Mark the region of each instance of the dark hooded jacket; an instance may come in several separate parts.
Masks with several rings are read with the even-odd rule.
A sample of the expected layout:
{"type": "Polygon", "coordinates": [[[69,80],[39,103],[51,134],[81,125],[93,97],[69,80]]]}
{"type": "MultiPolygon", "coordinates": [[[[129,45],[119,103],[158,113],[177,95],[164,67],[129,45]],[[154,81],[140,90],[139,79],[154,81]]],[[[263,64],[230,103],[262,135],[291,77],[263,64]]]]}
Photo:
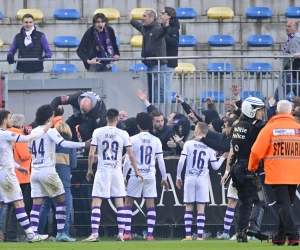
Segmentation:
{"type": "Polygon", "coordinates": [[[183,148],[185,142],[194,138],[194,132],[191,130],[190,123],[189,119],[186,117],[184,116],[179,119],[179,120],[173,128],[175,132],[179,137],[183,137],[183,139],[176,143],[180,146],[178,147],[176,147],[176,155],[180,155],[183,148]],[[180,134],[179,127],[180,126],[182,126],[182,131],[180,134]]]}
{"type": "MultiPolygon", "coordinates": [[[[177,18],[172,18],[169,23],[170,29],[168,33],[165,37],[166,44],[166,48],[167,56],[178,56],[179,36],[180,23],[179,22],[177,18]]],[[[178,59],[171,59],[169,60],[168,61],[167,66],[171,68],[176,68],[178,65],[178,59]]]]}
{"type": "Polygon", "coordinates": [[[137,129],[136,118],[134,117],[130,117],[132,118],[129,118],[124,121],[123,121],[125,125],[125,129],[128,133],[130,137],[135,135],[139,133],[140,132],[138,128],[137,129]]]}
{"type": "Polygon", "coordinates": [[[173,140],[173,137],[175,134],[173,129],[171,128],[165,123],[163,129],[154,133],[153,129],[152,127],[149,131],[149,133],[155,136],[160,139],[160,140],[162,144],[162,148],[164,153],[164,155],[170,155],[173,153],[172,149],[168,147],[167,143],[170,139],[171,137],[173,140]]]}
{"type": "MultiPolygon", "coordinates": [[[[144,26],[138,21],[132,19],[130,22],[131,25],[139,31],[140,31],[143,37],[142,49],[141,56],[144,57],[165,57],[167,56],[166,49],[165,35],[169,32],[169,26],[160,26],[157,21],[158,20],[154,20],[150,25],[144,26]]],[[[142,61],[146,66],[150,67],[154,66],[158,64],[158,60],[142,60],[142,61]]],[[[166,64],[167,64],[167,60],[162,60],[160,61],[161,65],[166,64]]]]}
{"type": "Polygon", "coordinates": [[[212,110],[204,110],[203,109],[202,114],[206,116],[205,117],[204,122],[208,125],[215,119],[220,119],[220,117],[218,113],[216,112],[218,111],[212,110]]]}

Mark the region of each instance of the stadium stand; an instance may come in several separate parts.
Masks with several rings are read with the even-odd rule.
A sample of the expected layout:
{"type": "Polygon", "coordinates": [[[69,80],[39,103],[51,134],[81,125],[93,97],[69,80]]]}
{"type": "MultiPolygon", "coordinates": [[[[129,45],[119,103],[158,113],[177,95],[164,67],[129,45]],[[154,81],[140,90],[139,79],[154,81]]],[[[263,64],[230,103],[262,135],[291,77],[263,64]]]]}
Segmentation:
{"type": "Polygon", "coordinates": [[[118,20],[120,17],[120,13],[117,9],[111,8],[98,8],[100,9],[96,9],[93,14],[95,15],[97,13],[102,13],[106,16],[108,20],[118,20]]]}
{"type": "MultiPolygon", "coordinates": [[[[177,101],[178,100],[174,97],[176,96],[176,92],[174,90],[171,94],[171,99],[172,103],[176,103],[177,101]]],[[[180,95],[185,102],[187,99],[180,91],[179,93],[180,95]]]]}
{"type": "Polygon", "coordinates": [[[131,64],[129,70],[130,71],[147,71],[147,66],[142,63],[137,63],[135,64],[131,64]]]}
{"type": "Polygon", "coordinates": [[[2,12],[0,12],[0,20],[3,19],[4,16],[2,12]]]}
{"type": "Polygon", "coordinates": [[[53,68],[53,72],[56,73],[74,73],[78,72],[78,71],[77,67],[73,64],[55,64],[53,68]]]}
{"type": "Polygon", "coordinates": [[[195,39],[197,38],[191,35],[180,35],[179,40],[179,47],[192,47],[197,45],[198,43],[197,39],[195,39]]]}
{"type": "Polygon", "coordinates": [[[196,70],[195,66],[191,63],[178,63],[178,65],[175,69],[175,73],[177,73],[179,75],[183,74],[185,75],[190,74],[194,74],[194,73],[196,70]]]}
{"type": "Polygon", "coordinates": [[[235,43],[235,41],[233,37],[229,35],[213,35],[209,37],[208,42],[209,45],[215,47],[229,47],[234,45],[235,43]]]}
{"type": "Polygon", "coordinates": [[[265,75],[265,74],[269,72],[270,73],[273,69],[272,65],[268,63],[260,62],[256,63],[251,63],[246,66],[246,70],[250,72],[250,74],[260,74],[260,73],[265,75]]]}
{"type": "Polygon", "coordinates": [[[215,91],[204,91],[202,92],[201,93],[201,98],[202,102],[204,102],[206,98],[213,98],[215,102],[224,102],[225,100],[225,96],[224,92],[220,91],[221,92],[215,91]]]}
{"type": "Polygon", "coordinates": [[[242,91],[240,94],[240,98],[243,100],[247,98],[248,97],[256,97],[262,100],[266,99],[265,98],[263,94],[259,91],[242,91]]]}
{"type": "Polygon", "coordinates": [[[117,36],[116,38],[116,42],[117,46],[120,46],[121,44],[121,42],[119,38],[117,36]]]}
{"type": "Polygon", "coordinates": [[[61,48],[75,48],[79,46],[80,42],[76,37],[72,36],[58,36],[54,39],[53,43],[56,47],[61,48]]]}
{"type": "Polygon", "coordinates": [[[17,13],[16,15],[17,19],[22,20],[22,17],[26,14],[31,14],[34,18],[34,20],[42,20],[43,18],[43,14],[41,10],[37,9],[20,9],[17,13]]]}
{"type": "Polygon", "coordinates": [[[252,35],[248,38],[247,43],[248,45],[252,47],[268,47],[273,45],[274,43],[274,42],[273,38],[269,35],[252,35]]]}
{"type": "Polygon", "coordinates": [[[142,35],[137,35],[133,37],[132,38],[130,44],[134,47],[142,48],[140,47],[142,47],[142,43],[143,39],[142,35]]]}
{"type": "Polygon", "coordinates": [[[119,70],[118,66],[114,64],[111,69],[112,69],[112,72],[118,72],[119,70]]]}
{"type": "Polygon", "coordinates": [[[80,18],[80,13],[75,9],[56,9],[53,15],[55,19],[60,20],[76,20],[80,18]]]}
{"type": "Polygon", "coordinates": [[[176,17],[179,19],[192,19],[196,18],[197,14],[195,10],[192,8],[175,8],[176,13],[176,17]]]}
{"type": "Polygon", "coordinates": [[[213,62],[215,63],[210,63],[207,67],[207,71],[210,73],[216,73],[221,72],[219,73],[224,74],[224,71],[227,75],[228,74],[234,70],[233,66],[229,63],[217,62],[213,62]]]}
{"type": "Polygon", "coordinates": [[[134,8],[131,12],[132,18],[136,20],[141,20],[141,18],[143,14],[146,10],[153,10],[156,14],[157,17],[157,12],[152,8],[134,8]]]}
{"type": "Polygon", "coordinates": [[[270,8],[266,7],[251,7],[247,9],[246,13],[246,17],[250,19],[267,19],[271,17],[272,17],[272,10],[270,8]]]}
{"type": "Polygon", "coordinates": [[[285,12],[285,16],[289,18],[300,18],[300,6],[294,6],[292,7],[288,7],[285,12]]]}
{"type": "Polygon", "coordinates": [[[234,15],[234,13],[232,9],[228,7],[212,7],[207,11],[207,15],[209,18],[216,19],[229,19],[233,17],[234,15]]]}

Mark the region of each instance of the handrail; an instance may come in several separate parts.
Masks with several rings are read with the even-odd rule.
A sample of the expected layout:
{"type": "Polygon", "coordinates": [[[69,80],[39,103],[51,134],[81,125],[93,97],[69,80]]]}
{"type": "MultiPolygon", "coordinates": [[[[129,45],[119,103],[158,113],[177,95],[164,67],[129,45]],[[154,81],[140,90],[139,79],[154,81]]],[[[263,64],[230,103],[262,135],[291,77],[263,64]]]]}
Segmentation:
{"type": "MultiPolygon", "coordinates": [[[[231,56],[185,56],[157,57],[150,57],[130,58],[119,58],[118,61],[123,61],[134,60],[132,61],[141,60],[153,60],[174,59],[220,59],[239,58],[260,58],[258,59],[265,58],[271,58],[275,59],[288,58],[292,59],[294,57],[291,55],[266,56],[258,55],[253,55],[249,56],[243,55],[233,55],[231,56]]],[[[79,58],[46,58],[42,60],[41,60],[37,58],[16,58],[15,61],[83,61],[79,58]]],[[[111,58],[97,58],[100,60],[107,61],[107,60],[111,61],[113,59],[111,58]]],[[[7,62],[7,60],[5,59],[0,59],[0,62],[7,62]]]]}

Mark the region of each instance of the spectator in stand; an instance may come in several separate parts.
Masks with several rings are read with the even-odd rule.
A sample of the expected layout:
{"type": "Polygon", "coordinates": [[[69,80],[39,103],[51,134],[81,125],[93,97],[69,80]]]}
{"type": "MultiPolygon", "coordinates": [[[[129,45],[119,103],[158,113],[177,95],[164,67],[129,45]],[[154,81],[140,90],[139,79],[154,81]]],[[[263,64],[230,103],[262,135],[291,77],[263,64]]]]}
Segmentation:
{"type": "Polygon", "coordinates": [[[7,60],[10,65],[15,63],[14,55],[18,49],[18,58],[22,59],[31,58],[39,58],[39,61],[19,61],[17,64],[17,73],[42,73],[44,68],[43,65],[43,58],[51,58],[52,52],[47,41],[45,34],[36,30],[36,28],[34,25],[34,17],[30,14],[25,14],[22,18],[22,27],[19,33],[15,36],[11,47],[7,54],[7,60]],[[45,53],[43,56],[43,51],[45,53]]]}
{"type": "MultiPolygon", "coordinates": [[[[165,15],[170,16],[170,20],[169,23],[170,29],[168,33],[165,37],[166,45],[166,52],[168,57],[171,56],[178,56],[179,36],[180,23],[179,22],[176,16],[176,12],[174,8],[170,7],[166,7],[161,11],[160,18],[162,22],[165,15]]],[[[178,65],[178,59],[169,59],[167,65],[169,73],[170,74],[166,74],[166,82],[165,84],[167,89],[170,90],[172,76],[174,75],[175,69],[178,65]]],[[[167,93],[167,95],[171,95],[171,93],[167,93]]]]}
{"type": "MultiPolygon", "coordinates": [[[[282,52],[275,52],[274,56],[285,55],[293,55],[298,52],[300,51],[300,35],[298,32],[298,22],[295,20],[288,20],[286,24],[286,31],[287,39],[283,47],[282,52]]],[[[285,98],[285,95],[292,91],[294,95],[298,95],[297,91],[296,93],[297,88],[297,84],[294,85],[292,89],[291,88],[291,83],[297,83],[297,79],[293,79],[291,72],[287,71],[291,69],[292,60],[291,59],[287,57],[288,58],[283,58],[282,69],[283,70],[284,70],[282,81],[281,83],[284,87],[283,91],[283,95],[285,98]]],[[[278,87],[277,87],[274,94],[275,101],[279,101],[279,94],[278,87]]]]}
{"type": "MultiPolygon", "coordinates": [[[[70,237],[71,210],[72,199],[71,188],[71,169],[75,169],[77,166],[77,156],[75,148],[64,148],[60,145],[56,145],[56,154],[55,152],[56,163],[55,167],[59,177],[62,182],[65,191],[66,211],[66,219],[64,228],[64,232],[67,236],[64,239],[64,241],[73,242],[77,240],[70,237]]],[[[44,199],[40,212],[39,218],[38,233],[43,234],[47,219],[53,200],[53,198],[48,197],[44,199]]],[[[57,130],[65,140],[69,141],[73,137],[69,126],[64,122],[60,122],[56,127],[57,130]]]]}
{"type": "Polygon", "coordinates": [[[107,25],[108,20],[106,16],[102,13],[96,13],[93,18],[93,26],[88,29],[85,33],[77,49],[77,54],[83,62],[86,69],[90,72],[99,72],[110,71],[113,65],[112,61],[116,61],[120,58],[120,53],[118,47],[116,43],[116,39],[114,31],[111,27],[107,25]],[[111,60],[105,60],[101,61],[97,58],[111,58],[111,60]]]}
{"type": "Polygon", "coordinates": [[[209,129],[214,132],[218,132],[221,133],[222,131],[222,129],[224,125],[224,121],[220,119],[214,119],[214,121],[213,119],[209,125],[209,129]]]}
{"type": "MultiPolygon", "coordinates": [[[[127,18],[131,25],[141,33],[143,37],[142,49],[141,54],[142,57],[163,57],[167,56],[166,50],[166,46],[165,37],[169,31],[169,25],[170,15],[161,15],[161,21],[162,25],[159,25],[156,18],[156,13],[152,10],[146,10],[143,14],[141,19],[141,23],[133,19],[132,18],[131,14],[127,14],[127,18]]],[[[168,72],[167,62],[166,58],[165,60],[160,60],[160,68],[158,68],[158,60],[142,60],[147,67],[148,75],[148,80],[149,100],[153,101],[154,103],[167,101],[166,102],[171,103],[171,94],[170,89],[167,85],[164,90],[165,73],[151,73],[156,71],[164,72],[168,72]],[[160,77],[160,85],[158,85],[158,77],[160,77]],[[155,93],[152,93],[152,87],[153,87],[155,93]],[[166,100],[163,98],[166,93],[166,100]],[[152,80],[154,85],[152,86],[152,80]],[[152,79],[153,75],[154,79],[152,79]]]]}
{"type": "MultiPolygon", "coordinates": [[[[14,158],[14,161],[22,167],[27,170],[28,174],[29,175],[25,175],[16,170],[15,172],[18,180],[22,191],[23,199],[25,206],[25,212],[29,218],[32,207],[31,190],[30,182],[31,170],[31,155],[28,150],[28,143],[20,143],[12,142],[14,158]]],[[[13,204],[9,204],[5,216],[4,237],[4,242],[17,242],[22,240],[18,236],[18,222],[16,216],[15,208],[13,204]]],[[[25,127],[25,120],[24,115],[20,114],[12,114],[12,127],[7,130],[11,131],[16,134],[25,135],[24,131],[25,127]]]]}
{"type": "Polygon", "coordinates": [[[292,107],[292,111],[300,110],[300,97],[296,96],[293,96],[291,99],[292,107]]]}
{"type": "Polygon", "coordinates": [[[240,87],[237,85],[232,85],[230,89],[234,95],[235,101],[225,101],[225,106],[229,108],[237,117],[240,117],[241,113],[241,109],[242,101],[240,98],[240,95],[241,87],[240,87]]]}
{"type": "Polygon", "coordinates": [[[119,120],[124,121],[128,119],[128,113],[125,111],[120,111],[119,113],[118,120],[121,121],[119,120]]]}
{"type": "Polygon", "coordinates": [[[298,110],[293,112],[293,116],[299,124],[300,122],[300,111],[298,110]]]}

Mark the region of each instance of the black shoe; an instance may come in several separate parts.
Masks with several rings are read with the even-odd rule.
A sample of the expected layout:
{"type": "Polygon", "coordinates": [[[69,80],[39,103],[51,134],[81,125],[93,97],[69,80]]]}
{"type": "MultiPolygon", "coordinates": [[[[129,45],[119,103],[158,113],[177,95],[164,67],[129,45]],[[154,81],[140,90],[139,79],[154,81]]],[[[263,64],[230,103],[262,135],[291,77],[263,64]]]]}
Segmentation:
{"type": "Polygon", "coordinates": [[[273,236],[272,240],[272,244],[274,245],[283,246],[285,244],[286,238],[284,236],[280,236],[277,234],[273,236]]]}
{"type": "Polygon", "coordinates": [[[238,243],[248,243],[247,235],[246,234],[245,230],[238,230],[236,238],[238,243]]]}
{"type": "Polygon", "coordinates": [[[290,234],[288,237],[288,246],[298,246],[299,244],[299,235],[297,234],[290,234]]]}
{"type": "Polygon", "coordinates": [[[246,232],[247,235],[253,237],[253,236],[258,239],[262,241],[263,240],[268,240],[268,235],[261,233],[260,231],[254,230],[250,228],[248,228],[246,232]]]}

